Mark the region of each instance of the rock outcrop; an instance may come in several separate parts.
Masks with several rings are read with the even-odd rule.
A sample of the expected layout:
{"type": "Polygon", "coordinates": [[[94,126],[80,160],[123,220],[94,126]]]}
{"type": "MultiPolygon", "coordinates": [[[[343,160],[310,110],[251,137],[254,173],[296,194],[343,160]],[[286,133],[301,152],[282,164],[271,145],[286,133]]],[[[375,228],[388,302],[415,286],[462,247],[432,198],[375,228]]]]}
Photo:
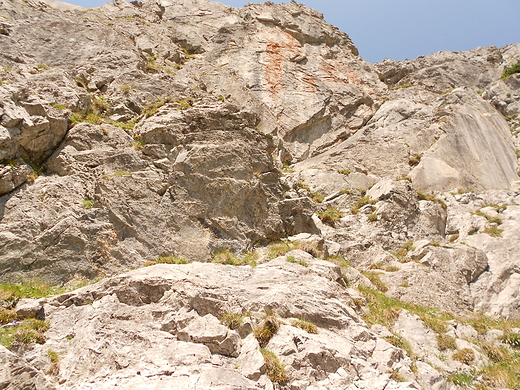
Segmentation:
{"type": "Polygon", "coordinates": [[[301,4],[249,4],[239,9],[204,0],[116,0],[91,10],[53,0],[5,0],[0,3],[0,281],[13,284],[37,280],[70,288],[86,282],[100,282],[44,301],[0,297],[9,329],[31,324],[29,316],[48,321],[50,328],[35,347],[9,343],[13,352],[0,348],[0,388],[72,389],[135,388],[260,389],[453,389],[460,375],[473,376],[474,383],[493,389],[512,388],[520,384],[492,379],[484,368],[514,354],[520,317],[520,265],[517,253],[520,218],[519,137],[520,75],[500,76],[520,60],[520,43],[501,48],[483,47],[466,52],[441,52],[411,60],[369,64],[362,59],[348,35],[327,24],[320,13],[301,4]],[[501,326],[471,321],[478,313],[493,317],[501,326]],[[240,324],[226,324],[225,315],[240,317],[240,324]],[[261,338],[261,326],[272,327],[269,339],[261,338]],[[141,268],[153,262],[188,263],[141,268]]]}

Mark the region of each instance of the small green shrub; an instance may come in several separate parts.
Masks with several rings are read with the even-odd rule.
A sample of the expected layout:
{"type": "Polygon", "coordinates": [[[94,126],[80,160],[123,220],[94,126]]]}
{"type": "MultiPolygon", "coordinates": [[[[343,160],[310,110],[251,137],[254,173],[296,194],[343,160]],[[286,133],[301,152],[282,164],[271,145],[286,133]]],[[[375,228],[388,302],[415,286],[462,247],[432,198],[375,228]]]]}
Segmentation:
{"type": "Polygon", "coordinates": [[[298,327],[309,333],[317,334],[318,332],[318,327],[313,323],[303,320],[304,319],[300,319],[298,320],[294,320],[291,324],[292,326],[297,327],[298,327]]]}
{"type": "Polygon", "coordinates": [[[467,365],[471,365],[474,362],[475,358],[475,354],[473,350],[468,348],[464,348],[454,353],[452,356],[453,359],[467,365]]]}
{"type": "Polygon", "coordinates": [[[320,219],[323,223],[327,224],[333,227],[335,226],[336,222],[340,221],[340,220],[344,215],[342,212],[335,208],[328,208],[328,209],[322,212],[318,212],[317,214],[320,219]]]}
{"type": "Polygon", "coordinates": [[[288,382],[288,377],[285,368],[274,353],[265,349],[266,348],[261,348],[261,352],[264,358],[265,364],[264,368],[265,372],[271,381],[278,384],[283,385],[288,382]]]}
{"type": "Polygon", "coordinates": [[[502,80],[506,80],[509,77],[514,74],[520,73],[520,61],[518,61],[518,62],[510,67],[508,67],[504,68],[501,78],[502,80]]]}
{"type": "Polygon", "coordinates": [[[220,315],[219,319],[223,324],[231,329],[237,329],[243,322],[243,316],[240,314],[229,312],[227,312],[220,315]]]}
{"type": "Polygon", "coordinates": [[[90,209],[94,207],[94,202],[92,200],[88,199],[84,199],[82,202],[82,206],[86,209],[90,209]]]}

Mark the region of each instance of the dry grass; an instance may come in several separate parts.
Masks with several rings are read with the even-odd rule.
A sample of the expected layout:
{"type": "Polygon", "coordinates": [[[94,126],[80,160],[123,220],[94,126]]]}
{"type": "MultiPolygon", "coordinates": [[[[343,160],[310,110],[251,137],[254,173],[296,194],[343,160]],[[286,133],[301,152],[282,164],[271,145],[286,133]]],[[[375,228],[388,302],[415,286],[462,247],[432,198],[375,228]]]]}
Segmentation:
{"type": "Polygon", "coordinates": [[[288,382],[288,376],[286,372],[285,368],[278,358],[273,352],[269,351],[264,348],[261,348],[261,352],[264,358],[265,364],[264,368],[265,372],[271,381],[282,385],[288,382]]]}
{"type": "Polygon", "coordinates": [[[258,340],[259,344],[262,348],[266,346],[274,335],[278,330],[280,326],[280,321],[278,317],[272,313],[268,313],[264,319],[261,325],[254,329],[253,333],[256,339],[258,340]]]}
{"type": "Polygon", "coordinates": [[[314,323],[300,319],[298,320],[294,320],[291,324],[292,326],[297,327],[298,327],[309,333],[316,334],[318,333],[318,328],[314,323]]]}

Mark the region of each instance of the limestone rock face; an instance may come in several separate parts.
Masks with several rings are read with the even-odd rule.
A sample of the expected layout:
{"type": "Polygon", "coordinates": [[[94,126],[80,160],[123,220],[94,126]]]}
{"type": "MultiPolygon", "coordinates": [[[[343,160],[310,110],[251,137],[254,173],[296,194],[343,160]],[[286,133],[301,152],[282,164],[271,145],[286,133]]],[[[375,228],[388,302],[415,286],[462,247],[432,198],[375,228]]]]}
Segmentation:
{"type": "MultiPolygon", "coordinates": [[[[32,318],[46,319],[51,327],[37,345],[10,344],[11,352],[0,348],[0,388],[72,389],[155,388],[240,389],[428,389],[453,390],[455,385],[447,380],[452,372],[473,376],[474,384],[499,389],[477,371],[495,362],[490,350],[509,351],[504,330],[474,327],[463,319],[481,313],[503,320],[519,320],[520,151],[520,75],[501,78],[503,70],[520,61],[520,43],[501,48],[483,47],[466,52],[441,52],[411,60],[369,64],[362,59],[349,36],[325,22],[321,14],[300,4],[249,4],[240,9],[205,0],[116,0],[91,10],[52,0],[5,0],[0,3],[0,282],[45,283],[67,287],[69,292],[47,300],[19,299],[9,292],[0,304],[9,309],[6,332],[31,324],[32,318]],[[426,306],[451,313],[450,320],[426,318],[426,306]],[[378,298],[397,305],[376,319],[378,298]],[[271,338],[260,336],[265,323],[275,327],[271,338]],[[279,378],[272,373],[276,358],[285,369],[279,378]],[[141,268],[148,262],[191,263],[141,268]],[[461,360],[455,348],[472,356],[461,360]],[[226,315],[241,321],[227,325],[226,315]],[[70,291],[97,279],[98,283],[70,291]]],[[[506,332],[520,333],[510,325],[506,332]]]]}
{"type": "MultiPolygon", "coordinates": [[[[411,362],[401,350],[387,343],[368,329],[350,305],[357,293],[342,286],[321,272],[321,261],[307,255],[308,267],[288,262],[285,256],[255,268],[196,263],[185,265],[158,265],[130,272],[49,300],[45,308],[51,328],[47,333],[47,341],[32,352],[35,356],[50,349],[60,354],[59,369],[54,378],[60,389],[109,388],[116,384],[130,390],[145,387],[183,388],[196,385],[205,388],[271,389],[274,385],[266,375],[264,359],[251,330],[242,336],[221,324],[218,319],[227,311],[243,315],[256,327],[260,323],[267,309],[278,314],[281,326],[265,348],[277,355],[285,366],[290,383],[301,388],[357,388],[372,380],[400,389],[419,388],[416,378],[401,384],[391,379],[386,371],[401,365],[408,366],[411,362]],[[318,325],[318,333],[310,333],[291,325],[294,320],[304,318],[318,325]],[[363,365],[363,361],[372,357],[381,363],[377,366],[363,365]]],[[[32,364],[36,372],[45,371],[50,363],[44,359],[35,359],[32,364]]],[[[339,267],[329,263],[335,274],[339,273],[339,267]]]]}

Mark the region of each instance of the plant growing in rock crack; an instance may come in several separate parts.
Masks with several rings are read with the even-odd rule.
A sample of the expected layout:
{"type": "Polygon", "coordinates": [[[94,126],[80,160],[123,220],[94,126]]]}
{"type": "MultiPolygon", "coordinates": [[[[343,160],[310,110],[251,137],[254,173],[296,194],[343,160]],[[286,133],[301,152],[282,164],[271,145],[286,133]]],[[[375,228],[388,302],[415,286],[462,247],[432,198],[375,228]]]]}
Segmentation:
{"type": "Polygon", "coordinates": [[[134,150],[138,151],[142,149],[144,145],[144,143],[140,135],[136,134],[134,136],[134,141],[133,146],[134,150]]]}
{"type": "MultiPolygon", "coordinates": [[[[398,258],[400,262],[408,262],[403,260],[408,258],[405,257],[409,254],[407,253],[416,249],[413,246],[413,241],[408,241],[402,245],[400,249],[395,252],[391,253],[398,258]]],[[[408,261],[410,260],[409,258],[408,261]]]]}
{"type": "Polygon", "coordinates": [[[376,272],[366,271],[361,271],[362,274],[369,279],[372,284],[380,291],[382,292],[386,292],[388,291],[388,287],[380,278],[380,273],[376,272]]]}
{"type": "Polygon", "coordinates": [[[493,226],[485,228],[484,233],[485,233],[493,237],[501,237],[503,232],[503,229],[501,229],[495,226],[493,226]]]}
{"type": "Polygon", "coordinates": [[[378,201],[371,199],[367,196],[365,194],[362,198],[355,202],[351,209],[350,209],[353,214],[358,214],[359,211],[363,206],[368,205],[374,205],[378,201]]]}
{"type": "Polygon", "coordinates": [[[290,251],[296,249],[298,249],[298,243],[290,241],[279,241],[270,244],[267,249],[267,252],[270,259],[273,259],[280,256],[283,256],[290,251]]]}
{"type": "Polygon", "coordinates": [[[329,225],[333,227],[335,227],[336,222],[340,221],[340,219],[344,217],[344,215],[341,211],[336,208],[327,208],[325,211],[316,213],[322,222],[329,225]]]}
{"type": "Polygon", "coordinates": [[[475,213],[475,215],[481,216],[485,218],[486,218],[489,223],[494,223],[498,225],[502,224],[503,220],[499,217],[493,217],[486,214],[479,209],[475,213]]]}
{"type": "Polygon", "coordinates": [[[378,216],[377,213],[371,213],[367,218],[369,222],[374,222],[378,220],[378,216]]]}
{"type": "Polygon", "coordinates": [[[319,258],[323,255],[317,246],[309,242],[300,242],[298,243],[297,244],[297,248],[305,252],[306,252],[314,257],[319,258]]]}
{"type": "Polygon", "coordinates": [[[432,201],[439,204],[443,209],[447,209],[447,207],[446,203],[442,200],[438,198],[436,198],[433,194],[429,194],[423,191],[417,191],[418,196],[419,200],[423,200],[432,201]]]}
{"type": "Polygon", "coordinates": [[[305,331],[309,333],[316,334],[318,333],[318,328],[314,323],[307,321],[303,319],[299,319],[291,322],[291,326],[298,327],[305,331]]]}
{"type": "Polygon", "coordinates": [[[272,382],[277,383],[283,385],[288,382],[288,376],[286,372],[285,368],[276,355],[272,352],[262,347],[260,351],[264,358],[265,364],[264,368],[265,372],[269,378],[272,382]]]}
{"type": "Polygon", "coordinates": [[[501,79],[504,80],[505,80],[510,77],[510,76],[515,74],[520,73],[520,61],[517,62],[517,63],[509,67],[505,67],[502,73],[501,79]]]}
{"type": "Polygon", "coordinates": [[[421,153],[417,154],[414,154],[416,155],[410,157],[408,160],[408,164],[412,167],[413,167],[417,166],[420,162],[420,161],[423,156],[423,154],[421,153]]]}
{"type": "Polygon", "coordinates": [[[186,110],[184,109],[191,108],[194,104],[194,100],[191,98],[183,98],[185,99],[176,100],[176,103],[178,103],[177,109],[182,110],[186,110]]]}
{"type": "Polygon", "coordinates": [[[215,263],[227,265],[241,266],[242,265],[249,265],[255,268],[258,256],[253,253],[248,253],[241,257],[239,257],[228,249],[222,249],[217,252],[214,256],[212,262],[215,263]]]}
{"type": "Polygon", "coordinates": [[[166,256],[168,257],[158,257],[158,258],[154,260],[148,261],[144,264],[145,267],[150,266],[152,266],[158,264],[188,264],[191,262],[190,261],[182,257],[170,256],[166,256]]]}
{"type": "Polygon", "coordinates": [[[320,194],[320,193],[316,191],[312,191],[308,185],[300,181],[298,184],[298,187],[306,191],[310,194],[311,199],[316,203],[322,203],[324,199],[324,196],[320,194]]]}
{"type": "Polygon", "coordinates": [[[270,312],[266,314],[266,315],[261,325],[260,325],[254,329],[253,333],[255,337],[258,341],[260,346],[264,347],[268,344],[270,340],[274,335],[279,330],[281,323],[280,319],[274,313],[270,312]]]}
{"type": "Polygon", "coordinates": [[[60,358],[58,353],[52,349],[48,349],[47,354],[49,358],[51,365],[49,372],[50,375],[57,375],[59,372],[59,362],[60,358]]]}
{"type": "Polygon", "coordinates": [[[305,267],[308,267],[309,265],[306,261],[302,260],[295,260],[297,259],[293,256],[289,256],[286,258],[288,262],[295,263],[305,267]]]}
{"type": "Polygon", "coordinates": [[[242,315],[237,313],[229,312],[225,312],[221,314],[220,313],[219,318],[220,322],[224,324],[226,326],[233,330],[238,328],[243,322],[244,319],[242,315]]]}

